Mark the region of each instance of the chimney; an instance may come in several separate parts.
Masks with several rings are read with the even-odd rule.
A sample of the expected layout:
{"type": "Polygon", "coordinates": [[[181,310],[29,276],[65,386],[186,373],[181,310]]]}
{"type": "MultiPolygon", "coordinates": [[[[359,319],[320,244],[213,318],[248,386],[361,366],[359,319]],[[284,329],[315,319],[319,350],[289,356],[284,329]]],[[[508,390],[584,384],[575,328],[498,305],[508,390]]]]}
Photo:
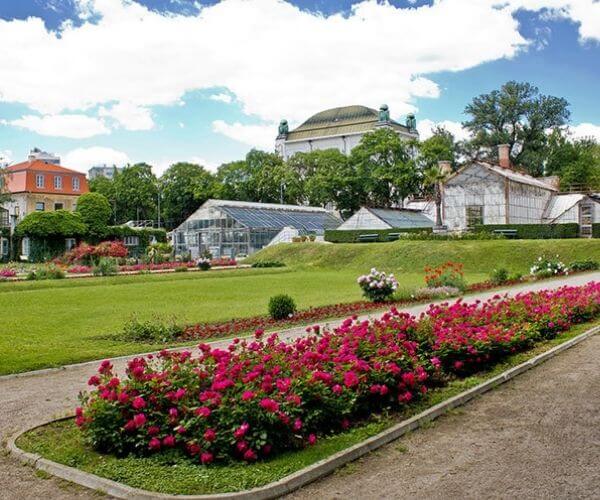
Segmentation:
{"type": "Polygon", "coordinates": [[[444,160],[440,160],[439,162],[438,160],[438,165],[439,169],[443,174],[448,175],[452,173],[452,165],[450,161],[444,160]]]}
{"type": "Polygon", "coordinates": [[[510,153],[510,146],[507,144],[499,144],[498,147],[498,151],[499,165],[503,168],[507,168],[507,169],[511,168],[510,153]]]}

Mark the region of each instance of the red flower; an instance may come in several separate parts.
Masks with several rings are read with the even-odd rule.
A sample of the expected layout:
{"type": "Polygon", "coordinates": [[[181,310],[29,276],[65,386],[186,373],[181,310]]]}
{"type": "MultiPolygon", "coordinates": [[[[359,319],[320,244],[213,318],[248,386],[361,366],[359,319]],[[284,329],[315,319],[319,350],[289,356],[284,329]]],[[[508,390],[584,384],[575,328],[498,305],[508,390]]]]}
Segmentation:
{"type": "Polygon", "coordinates": [[[270,398],[264,398],[259,402],[260,407],[271,413],[277,412],[279,409],[279,404],[274,400],[270,398]]]}
{"type": "Polygon", "coordinates": [[[151,450],[155,451],[159,450],[161,446],[161,442],[159,438],[153,437],[149,442],[148,448],[151,450]]]}
{"type": "Polygon", "coordinates": [[[132,407],[137,410],[144,408],[146,405],[146,404],[145,400],[141,397],[137,396],[139,397],[134,398],[132,403],[132,407]]]}

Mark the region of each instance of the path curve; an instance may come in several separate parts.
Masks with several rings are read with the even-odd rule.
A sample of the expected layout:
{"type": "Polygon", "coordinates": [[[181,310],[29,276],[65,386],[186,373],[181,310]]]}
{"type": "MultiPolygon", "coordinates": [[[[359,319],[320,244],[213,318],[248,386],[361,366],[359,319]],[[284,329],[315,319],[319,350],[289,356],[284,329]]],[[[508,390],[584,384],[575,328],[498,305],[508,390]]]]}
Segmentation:
{"type": "MultiPolygon", "coordinates": [[[[39,375],[24,376],[0,380],[0,439],[4,440],[13,433],[40,423],[50,417],[61,416],[75,407],[77,403],[77,393],[86,387],[85,383],[95,368],[88,365],[79,365],[72,368],[39,375]]],[[[29,498],[63,499],[92,497],[94,492],[73,486],[53,478],[45,479],[39,478],[31,468],[22,466],[9,456],[2,454],[0,458],[0,499],[29,498]]],[[[556,280],[528,284],[501,291],[488,292],[469,296],[467,300],[486,299],[499,293],[515,294],[524,291],[554,288],[565,285],[580,285],[590,281],[600,281],[600,272],[566,277],[556,280]]],[[[600,360],[600,336],[584,343],[582,347],[577,347],[575,351],[579,352],[592,342],[599,347],[595,360],[600,360]]],[[[285,337],[290,338],[304,334],[304,327],[288,330],[285,337]]],[[[403,309],[412,314],[418,314],[428,307],[421,305],[403,309]]],[[[122,371],[125,365],[124,359],[114,362],[117,370],[122,371]]],[[[213,345],[226,345],[229,341],[215,341],[213,345]]],[[[600,395],[600,380],[595,392],[600,395]]],[[[562,360],[569,353],[558,356],[562,360]]],[[[534,370],[535,374],[544,367],[534,370]]],[[[596,374],[600,372],[596,365],[596,374]]],[[[600,425],[595,426],[600,430],[600,425]]]]}

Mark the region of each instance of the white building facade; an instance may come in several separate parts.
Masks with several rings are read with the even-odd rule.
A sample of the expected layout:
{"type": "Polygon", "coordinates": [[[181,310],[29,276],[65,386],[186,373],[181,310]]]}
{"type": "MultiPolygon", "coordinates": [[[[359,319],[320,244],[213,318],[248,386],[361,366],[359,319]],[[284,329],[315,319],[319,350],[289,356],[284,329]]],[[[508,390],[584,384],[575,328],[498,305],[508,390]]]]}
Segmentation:
{"type": "Polygon", "coordinates": [[[351,150],[359,144],[365,133],[371,132],[381,127],[387,127],[397,132],[399,136],[405,139],[418,138],[414,115],[408,115],[404,125],[390,119],[389,109],[387,105],[382,105],[378,111],[368,107],[356,105],[326,110],[315,114],[298,127],[290,131],[286,120],[282,120],[279,126],[279,133],[276,140],[276,151],[286,160],[296,153],[307,153],[315,150],[336,149],[345,154],[350,154],[351,150]]]}

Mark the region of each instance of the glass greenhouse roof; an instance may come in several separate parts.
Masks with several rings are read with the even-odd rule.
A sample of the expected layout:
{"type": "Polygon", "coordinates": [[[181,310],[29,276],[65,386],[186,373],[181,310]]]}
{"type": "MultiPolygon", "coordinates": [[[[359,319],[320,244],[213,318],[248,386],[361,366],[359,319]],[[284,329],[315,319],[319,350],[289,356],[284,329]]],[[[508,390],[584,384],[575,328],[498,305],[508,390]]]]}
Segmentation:
{"type": "Polygon", "coordinates": [[[275,209],[233,206],[220,206],[219,209],[226,213],[240,223],[249,228],[267,228],[280,229],[284,227],[292,227],[296,229],[311,231],[321,231],[325,229],[332,229],[336,228],[340,225],[341,221],[331,214],[324,211],[305,211],[297,210],[275,209]]]}
{"type": "Polygon", "coordinates": [[[417,228],[428,227],[433,227],[433,222],[421,212],[401,209],[384,209],[370,208],[369,211],[370,211],[393,228],[409,228],[413,227],[417,228]]]}

